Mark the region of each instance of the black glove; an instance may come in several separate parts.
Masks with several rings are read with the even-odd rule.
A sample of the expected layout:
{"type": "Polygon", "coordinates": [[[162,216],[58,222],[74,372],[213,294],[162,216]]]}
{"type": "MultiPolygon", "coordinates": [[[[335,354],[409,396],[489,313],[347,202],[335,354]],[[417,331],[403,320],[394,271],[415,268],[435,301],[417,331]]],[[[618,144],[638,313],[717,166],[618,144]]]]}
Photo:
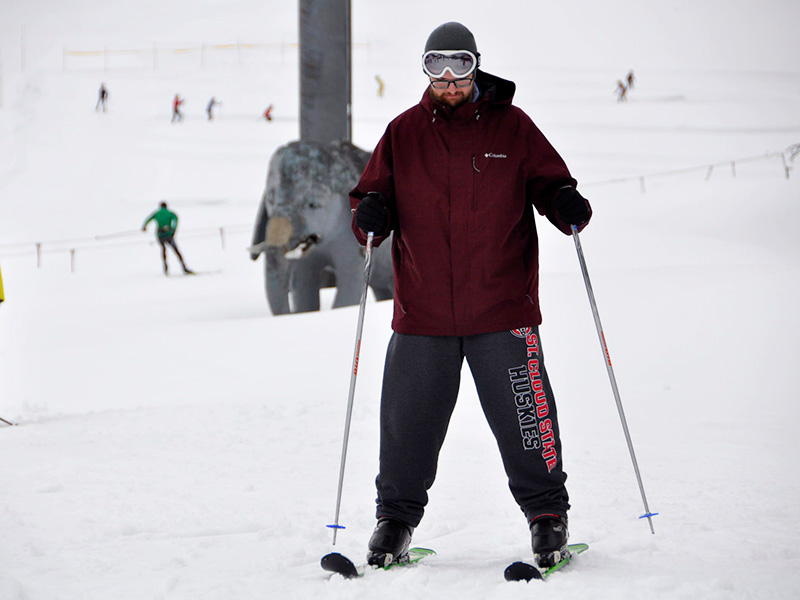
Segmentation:
{"type": "Polygon", "coordinates": [[[584,197],[574,188],[569,187],[559,190],[556,200],[555,209],[560,219],[567,224],[572,225],[581,225],[587,222],[590,217],[590,211],[588,203],[584,197]]]}
{"type": "Polygon", "coordinates": [[[378,235],[385,233],[389,223],[389,215],[387,207],[387,200],[383,195],[377,192],[370,192],[359,202],[355,215],[355,221],[357,226],[362,230],[366,232],[372,232],[378,235]]]}

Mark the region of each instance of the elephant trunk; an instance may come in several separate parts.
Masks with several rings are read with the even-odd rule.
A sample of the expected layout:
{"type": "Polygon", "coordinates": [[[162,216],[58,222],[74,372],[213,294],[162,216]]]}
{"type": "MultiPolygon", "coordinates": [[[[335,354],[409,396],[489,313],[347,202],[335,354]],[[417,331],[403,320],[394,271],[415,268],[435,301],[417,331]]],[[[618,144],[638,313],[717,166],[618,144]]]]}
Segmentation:
{"type": "Polygon", "coordinates": [[[268,247],[276,247],[285,246],[290,241],[293,231],[291,223],[289,219],[284,217],[272,217],[268,222],[266,236],[266,242],[268,247]]]}

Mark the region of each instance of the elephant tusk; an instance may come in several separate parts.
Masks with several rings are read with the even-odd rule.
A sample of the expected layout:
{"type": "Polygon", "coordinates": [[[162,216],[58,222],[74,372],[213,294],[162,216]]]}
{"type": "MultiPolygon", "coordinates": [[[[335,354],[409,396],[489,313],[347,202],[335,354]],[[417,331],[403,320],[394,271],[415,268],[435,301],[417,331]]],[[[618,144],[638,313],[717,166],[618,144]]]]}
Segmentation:
{"type": "Polygon", "coordinates": [[[251,253],[257,253],[259,254],[264,251],[268,244],[265,242],[261,242],[247,247],[245,250],[251,253]]]}
{"type": "Polygon", "coordinates": [[[302,258],[308,250],[318,243],[320,238],[315,234],[311,234],[294,248],[286,252],[283,256],[288,260],[296,260],[302,258]]]}

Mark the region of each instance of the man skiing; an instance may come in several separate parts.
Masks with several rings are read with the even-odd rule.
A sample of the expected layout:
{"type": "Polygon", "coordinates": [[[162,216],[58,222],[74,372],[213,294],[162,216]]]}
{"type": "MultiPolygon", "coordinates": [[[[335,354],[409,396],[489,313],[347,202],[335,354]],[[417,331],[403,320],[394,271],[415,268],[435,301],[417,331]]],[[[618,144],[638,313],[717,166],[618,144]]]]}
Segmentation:
{"type": "Polygon", "coordinates": [[[628,89],[622,81],[623,80],[617,80],[616,86],[617,98],[618,102],[623,102],[627,101],[627,93],[628,89]]]}
{"type": "Polygon", "coordinates": [[[206,107],[207,119],[209,121],[213,120],[213,110],[216,105],[220,105],[222,103],[218,101],[213,96],[209,101],[206,107]]]}
{"type": "Polygon", "coordinates": [[[96,111],[101,110],[106,113],[106,103],[108,99],[108,92],[106,88],[104,83],[101,83],[98,93],[98,98],[95,109],[96,111]]]}
{"type": "Polygon", "coordinates": [[[180,110],[181,105],[184,103],[184,99],[180,98],[179,94],[175,94],[172,104],[172,117],[171,122],[175,123],[176,119],[179,123],[183,120],[183,115],[180,110]]]}
{"type": "Polygon", "coordinates": [[[527,519],[536,565],[543,569],[557,563],[566,553],[568,502],[555,402],[545,367],[538,327],[542,320],[538,301],[538,244],[533,208],[568,235],[573,224],[582,229],[592,216],[589,204],[581,195],[563,160],[527,115],[512,103],[516,84],[480,70],[480,57],[473,34],[460,23],[448,22],[435,29],[428,38],[421,63],[429,83],[420,102],[391,121],[350,197],[355,237],[364,245],[371,230],[376,247],[393,232],[392,251],[395,287],[393,333],[386,356],[381,403],[380,470],[377,479],[377,525],[368,543],[368,563],[381,566],[405,559],[413,531],[420,523],[436,473],[438,457],[458,394],[462,362],[467,358],[484,412],[498,444],[513,496],[527,519]]]}
{"type": "Polygon", "coordinates": [[[188,269],[174,239],[178,222],[178,218],[176,214],[168,209],[166,202],[161,202],[159,210],[152,213],[144,222],[142,226],[142,231],[146,231],[147,225],[152,221],[156,221],[156,236],[162,250],[162,257],[164,274],[168,276],[167,251],[167,244],[171,247],[177,256],[185,274],[193,274],[192,270],[188,269]]]}

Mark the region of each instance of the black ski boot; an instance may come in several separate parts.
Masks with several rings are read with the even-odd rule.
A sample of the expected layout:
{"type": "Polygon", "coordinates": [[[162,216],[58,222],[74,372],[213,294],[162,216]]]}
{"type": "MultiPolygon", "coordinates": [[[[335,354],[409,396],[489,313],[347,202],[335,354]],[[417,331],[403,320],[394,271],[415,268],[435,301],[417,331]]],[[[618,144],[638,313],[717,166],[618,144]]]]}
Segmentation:
{"type": "Polygon", "coordinates": [[[380,518],[368,544],[367,562],[371,565],[384,567],[394,562],[404,562],[408,557],[408,551],[413,531],[413,528],[399,521],[389,518],[380,518]]]}
{"type": "Polygon", "coordinates": [[[567,519],[555,516],[548,515],[536,518],[531,523],[532,548],[536,565],[541,569],[546,569],[553,566],[568,556],[567,546],[568,542],[568,530],[567,519]]]}

